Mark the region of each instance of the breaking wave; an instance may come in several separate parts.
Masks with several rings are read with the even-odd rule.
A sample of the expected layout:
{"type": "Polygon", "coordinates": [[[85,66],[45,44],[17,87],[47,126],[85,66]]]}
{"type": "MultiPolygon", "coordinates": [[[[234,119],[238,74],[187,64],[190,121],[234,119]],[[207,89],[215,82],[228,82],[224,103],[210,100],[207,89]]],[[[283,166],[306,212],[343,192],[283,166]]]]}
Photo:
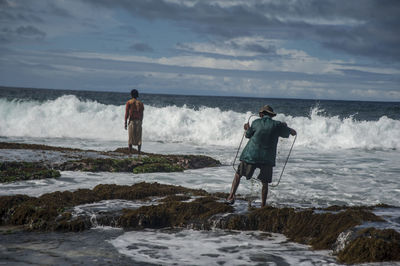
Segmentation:
{"type": "MultiPolygon", "coordinates": [[[[67,95],[45,102],[29,101],[23,101],[0,99],[0,136],[9,137],[71,138],[125,141],[127,133],[124,129],[124,106],[108,105],[89,100],[83,101],[72,95],[67,95]]],[[[217,145],[233,147],[238,145],[243,133],[242,127],[252,113],[240,113],[233,111],[222,111],[218,108],[203,107],[197,110],[189,108],[185,106],[181,107],[174,106],[160,107],[145,106],[145,112],[143,126],[143,135],[144,141],[174,142],[180,142],[198,145],[217,145]]],[[[327,149],[350,149],[354,148],[373,149],[400,149],[400,121],[383,116],[377,121],[358,121],[351,117],[343,118],[326,116],[319,107],[314,107],[308,117],[300,116],[295,117],[278,114],[276,119],[285,122],[290,126],[296,129],[298,133],[297,145],[310,148],[327,149]]]]}

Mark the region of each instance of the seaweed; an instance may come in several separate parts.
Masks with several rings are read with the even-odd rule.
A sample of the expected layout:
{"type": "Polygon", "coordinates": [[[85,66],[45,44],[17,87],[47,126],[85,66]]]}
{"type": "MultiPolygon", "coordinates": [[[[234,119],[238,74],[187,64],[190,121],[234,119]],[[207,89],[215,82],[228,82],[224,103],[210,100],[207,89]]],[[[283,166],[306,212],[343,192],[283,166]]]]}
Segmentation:
{"type": "Polygon", "coordinates": [[[137,209],[125,209],[121,212],[108,214],[103,217],[102,224],[116,226],[128,229],[177,227],[182,227],[205,230],[209,230],[215,227],[223,229],[236,230],[257,230],[284,234],[289,240],[309,245],[314,249],[334,249],[338,241],[338,237],[341,233],[351,232],[351,237],[346,239],[345,245],[336,253],[340,262],[353,263],[384,261],[400,261],[400,233],[391,229],[382,230],[374,228],[368,228],[360,229],[360,225],[367,221],[383,222],[382,218],[372,213],[373,209],[380,206],[357,206],[353,207],[337,206],[330,207],[321,212],[317,212],[313,209],[300,210],[293,208],[277,208],[269,206],[257,209],[251,208],[247,213],[239,214],[233,213],[233,207],[223,203],[220,196],[225,196],[224,192],[211,194],[203,190],[192,189],[179,186],[142,182],[129,186],[122,186],[113,184],[103,185],[98,185],[93,189],[82,189],[72,192],[56,192],[45,194],[39,197],[31,197],[23,195],[7,196],[0,196],[0,225],[11,226],[23,225],[26,230],[47,230],[80,231],[88,229],[92,226],[89,216],[75,216],[71,214],[71,208],[77,205],[113,199],[138,200],[146,201],[158,197],[162,198],[156,205],[144,206],[137,209]]]}
{"type": "Polygon", "coordinates": [[[392,229],[384,229],[382,230],[374,228],[366,228],[359,231],[355,239],[348,244],[346,246],[338,255],[339,261],[352,264],[357,263],[373,262],[392,261],[400,261],[400,233],[392,229]]]}
{"type": "Polygon", "coordinates": [[[55,178],[60,177],[60,172],[56,170],[51,169],[45,165],[41,163],[33,162],[0,162],[0,183],[13,182],[24,180],[42,179],[49,178],[55,178]]]}

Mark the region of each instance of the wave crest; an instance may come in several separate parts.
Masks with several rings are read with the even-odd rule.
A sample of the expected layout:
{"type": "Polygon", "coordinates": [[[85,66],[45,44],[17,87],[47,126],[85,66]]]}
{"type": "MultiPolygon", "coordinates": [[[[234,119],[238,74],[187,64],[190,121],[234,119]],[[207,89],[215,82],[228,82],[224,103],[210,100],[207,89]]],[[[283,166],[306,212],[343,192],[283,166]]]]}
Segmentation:
{"type": "MultiPolygon", "coordinates": [[[[124,115],[124,106],[107,105],[88,100],[83,101],[72,95],[66,95],[56,99],[44,102],[30,101],[21,101],[0,99],[0,135],[8,137],[74,138],[125,141],[128,133],[123,129],[124,115]]],[[[143,126],[143,141],[178,142],[190,143],[197,145],[217,145],[235,147],[239,142],[243,133],[243,125],[252,113],[240,113],[232,111],[222,111],[218,108],[203,107],[197,110],[186,107],[169,106],[160,108],[146,105],[143,126]]],[[[296,145],[304,148],[331,149],[350,149],[355,148],[378,149],[398,149],[400,136],[400,121],[383,116],[377,121],[358,121],[350,117],[342,119],[338,117],[329,117],[323,114],[323,110],[315,106],[308,117],[299,116],[295,117],[278,114],[276,119],[284,122],[298,131],[298,139],[296,145]]]]}

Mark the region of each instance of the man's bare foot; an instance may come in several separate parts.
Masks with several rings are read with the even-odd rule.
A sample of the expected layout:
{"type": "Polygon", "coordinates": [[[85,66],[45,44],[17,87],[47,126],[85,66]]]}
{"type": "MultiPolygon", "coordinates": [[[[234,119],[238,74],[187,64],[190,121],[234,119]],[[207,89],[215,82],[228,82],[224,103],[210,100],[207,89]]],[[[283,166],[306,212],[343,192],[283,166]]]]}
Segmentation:
{"type": "Polygon", "coordinates": [[[232,197],[228,197],[225,202],[225,203],[229,205],[233,205],[235,202],[235,197],[230,198],[232,197]]]}

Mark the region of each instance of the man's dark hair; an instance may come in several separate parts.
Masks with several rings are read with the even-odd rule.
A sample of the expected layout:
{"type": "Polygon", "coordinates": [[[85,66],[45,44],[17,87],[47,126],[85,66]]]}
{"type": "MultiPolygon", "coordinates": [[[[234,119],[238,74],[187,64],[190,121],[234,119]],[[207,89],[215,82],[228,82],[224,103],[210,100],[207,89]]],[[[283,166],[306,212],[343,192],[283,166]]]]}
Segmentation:
{"type": "Polygon", "coordinates": [[[132,89],[134,90],[131,90],[131,96],[136,99],[139,97],[139,93],[136,89],[132,89]]]}

